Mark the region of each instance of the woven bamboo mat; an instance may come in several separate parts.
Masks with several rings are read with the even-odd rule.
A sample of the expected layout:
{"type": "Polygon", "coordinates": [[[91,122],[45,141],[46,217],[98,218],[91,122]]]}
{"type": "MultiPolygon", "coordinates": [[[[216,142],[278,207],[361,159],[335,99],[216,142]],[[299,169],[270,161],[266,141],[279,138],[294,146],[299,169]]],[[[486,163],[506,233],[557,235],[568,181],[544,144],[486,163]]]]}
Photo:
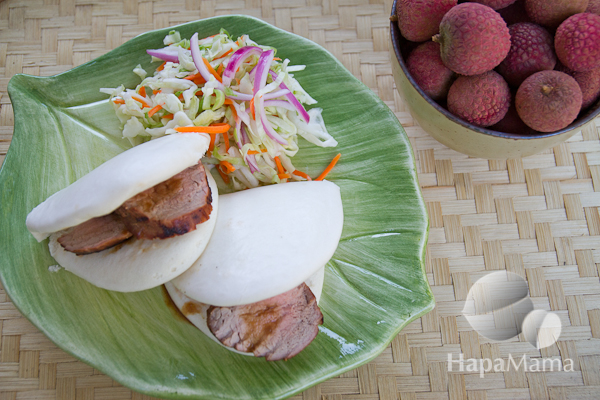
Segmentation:
{"type": "MultiPolygon", "coordinates": [[[[294,400],[493,399],[600,399],[600,143],[600,120],[563,144],[541,154],[522,159],[498,161],[470,158],[440,145],[415,124],[395,90],[388,53],[390,0],[225,0],[112,1],[91,0],[0,0],[0,164],[10,144],[13,130],[13,112],[6,90],[9,78],[16,73],[50,76],[87,62],[143,32],[216,15],[235,13],[249,14],[322,44],[392,108],[405,128],[415,151],[420,181],[430,216],[431,226],[426,268],[438,304],[432,312],[409,325],[375,361],[295,395],[294,400]],[[486,271],[507,269],[526,278],[535,307],[557,313],[564,328],[557,344],[538,351],[520,339],[495,343],[474,332],[461,313],[470,285],[486,271]],[[549,357],[574,360],[572,372],[527,372],[522,370],[486,373],[482,380],[477,372],[448,371],[448,353],[456,360],[461,352],[465,359],[505,359],[512,356],[549,357]]],[[[59,350],[20,314],[0,287],[0,400],[33,399],[99,400],[148,399],[59,350]]]]}

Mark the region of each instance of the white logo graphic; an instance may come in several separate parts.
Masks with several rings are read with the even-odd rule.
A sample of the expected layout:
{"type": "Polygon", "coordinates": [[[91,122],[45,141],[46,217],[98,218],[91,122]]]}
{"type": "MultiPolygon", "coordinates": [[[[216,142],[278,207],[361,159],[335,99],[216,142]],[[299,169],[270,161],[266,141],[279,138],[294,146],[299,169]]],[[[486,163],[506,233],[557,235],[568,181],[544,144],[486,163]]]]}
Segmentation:
{"type": "Polygon", "coordinates": [[[558,340],[561,332],[561,325],[560,318],[554,313],[541,310],[535,310],[529,295],[527,282],[521,277],[513,273],[501,270],[488,274],[477,280],[470,290],[463,310],[463,314],[473,329],[483,336],[493,340],[501,341],[510,339],[523,332],[525,339],[538,349],[544,348],[552,345],[558,340]]]}

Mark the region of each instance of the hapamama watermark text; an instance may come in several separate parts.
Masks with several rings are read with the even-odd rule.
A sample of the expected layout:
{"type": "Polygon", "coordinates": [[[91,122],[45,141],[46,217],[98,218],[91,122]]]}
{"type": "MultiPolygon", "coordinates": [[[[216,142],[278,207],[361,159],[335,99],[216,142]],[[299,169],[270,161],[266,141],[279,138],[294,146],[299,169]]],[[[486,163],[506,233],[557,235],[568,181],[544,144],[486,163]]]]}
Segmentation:
{"type": "Polygon", "coordinates": [[[574,367],[573,360],[567,358],[563,360],[556,358],[530,358],[523,354],[522,357],[515,359],[510,353],[507,359],[499,358],[494,359],[488,358],[477,359],[473,358],[465,359],[462,353],[459,354],[458,359],[453,358],[452,354],[448,352],[448,372],[478,372],[481,378],[484,378],[485,373],[496,372],[522,371],[527,372],[558,372],[562,371],[569,372],[574,372],[574,367]]]}

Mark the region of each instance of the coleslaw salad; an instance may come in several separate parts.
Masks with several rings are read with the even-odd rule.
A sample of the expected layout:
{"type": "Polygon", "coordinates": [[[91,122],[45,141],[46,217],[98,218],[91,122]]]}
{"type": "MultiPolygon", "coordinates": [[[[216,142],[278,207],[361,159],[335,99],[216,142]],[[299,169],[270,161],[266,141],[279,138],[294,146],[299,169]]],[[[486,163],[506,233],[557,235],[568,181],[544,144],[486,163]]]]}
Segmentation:
{"type": "MultiPolygon", "coordinates": [[[[154,61],[163,61],[151,77],[138,65],[133,71],[142,79],[135,89],[128,89],[121,85],[117,88],[102,88],[101,92],[108,94],[117,116],[123,125],[123,136],[134,145],[166,135],[188,132],[200,132],[210,136],[210,147],[202,161],[206,166],[216,168],[225,183],[232,185],[235,191],[261,185],[311,179],[306,173],[296,170],[291,160],[299,150],[298,136],[319,147],[336,147],[337,141],[327,132],[320,107],[307,110],[303,107],[318,103],[301,86],[292,73],[304,70],[305,65],[291,66],[289,59],[279,59],[274,48],[257,44],[244,34],[234,41],[223,28],[218,34],[202,39],[195,33],[190,40],[182,39],[179,32],[171,31],[164,39],[165,48],[146,50],[154,61]]],[[[325,171],[330,171],[339,158],[339,153],[325,171]]],[[[315,181],[325,178],[323,173],[315,181]]]]}

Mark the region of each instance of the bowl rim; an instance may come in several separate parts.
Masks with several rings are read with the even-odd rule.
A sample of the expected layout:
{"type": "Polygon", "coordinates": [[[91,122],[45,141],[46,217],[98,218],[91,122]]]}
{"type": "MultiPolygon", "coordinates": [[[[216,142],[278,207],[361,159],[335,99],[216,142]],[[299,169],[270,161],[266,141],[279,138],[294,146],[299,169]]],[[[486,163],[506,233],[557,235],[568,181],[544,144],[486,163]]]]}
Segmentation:
{"type": "Polygon", "coordinates": [[[390,37],[396,58],[403,72],[407,79],[418,93],[423,97],[425,101],[448,119],[464,128],[489,136],[507,139],[524,139],[528,140],[558,136],[562,134],[571,133],[575,130],[581,128],[592,121],[600,115],[600,100],[597,100],[596,106],[591,106],[582,116],[563,129],[556,131],[547,133],[541,132],[537,134],[521,134],[501,132],[473,125],[459,118],[451,113],[429,97],[425,93],[418,85],[409,72],[400,48],[400,41],[401,35],[396,18],[396,8],[398,0],[394,0],[392,6],[390,17],[390,37]]]}

